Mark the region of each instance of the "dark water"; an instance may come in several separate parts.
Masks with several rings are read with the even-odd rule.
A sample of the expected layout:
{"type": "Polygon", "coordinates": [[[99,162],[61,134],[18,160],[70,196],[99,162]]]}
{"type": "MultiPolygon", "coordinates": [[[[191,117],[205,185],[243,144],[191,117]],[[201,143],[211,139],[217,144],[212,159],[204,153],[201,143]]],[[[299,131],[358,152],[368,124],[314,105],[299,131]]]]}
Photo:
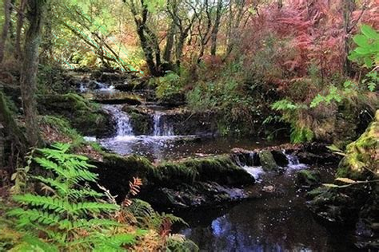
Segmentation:
{"type": "Polygon", "coordinates": [[[99,142],[106,148],[119,154],[124,155],[133,153],[145,156],[152,160],[155,159],[177,159],[185,157],[191,157],[207,155],[211,155],[229,153],[232,148],[243,148],[251,150],[279,144],[282,143],[278,141],[272,142],[268,142],[263,140],[253,139],[210,138],[204,137],[200,138],[193,136],[120,136],[115,138],[103,139],[99,142]]]}
{"type": "Polygon", "coordinates": [[[294,185],[294,170],[286,174],[278,176],[263,175],[263,182],[248,189],[262,193],[261,197],[242,202],[232,206],[207,210],[202,209],[179,214],[189,223],[190,227],[179,231],[197,244],[202,251],[356,251],[349,231],[336,228],[327,228],[318,223],[306,207],[306,203],[303,196],[303,192],[297,191],[294,185]],[[261,192],[262,187],[269,185],[275,187],[274,192],[261,192]]]}

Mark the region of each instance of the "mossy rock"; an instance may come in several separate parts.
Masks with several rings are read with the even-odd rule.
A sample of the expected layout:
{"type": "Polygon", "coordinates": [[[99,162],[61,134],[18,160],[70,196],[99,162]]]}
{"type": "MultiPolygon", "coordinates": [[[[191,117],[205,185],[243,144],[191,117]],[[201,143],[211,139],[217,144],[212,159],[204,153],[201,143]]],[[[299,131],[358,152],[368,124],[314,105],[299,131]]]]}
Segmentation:
{"type": "Polygon", "coordinates": [[[302,170],[296,173],[296,184],[298,187],[302,187],[313,188],[321,184],[321,175],[319,171],[303,170],[302,170]]]}
{"type": "Polygon", "coordinates": [[[278,171],[280,168],[276,162],[272,153],[268,150],[264,150],[260,152],[259,151],[259,156],[260,160],[263,170],[268,171],[278,171]]]}
{"type": "Polygon", "coordinates": [[[69,93],[70,94],[58,95],[50,95],[38,97],[39,112],[43,114],[66,117],[68,119],[73,127],[78,130],[81,134],[91,136],[100,136],[109,135],[112,128],[112,121],[110,116],[102,110],[100,106],[89,101],[77,94],[69,93]]]}
{"type": "Polygon", "coordinates": [[[104,186],[111,191],[112,194],[120,195],[119,196],[118,200],[123,200],[129,191],[129,182],[133,181],[133,178],[139,177],[138,178],[142,179],[144,186],[149,184],[154,180],[160,180],[159,174],[156,169],[149,160],[144,157],[136,155],[132,155],[124,157],[116,154],[112,154],[104,153],[102,161],[93,161],[92,163],[98,167],[97,172],[99,175],[99,180],[100,184],[104,186]]]}
{"type": "Polygon", "coordinates": [[[208,158],[192,158],[177,162],[171,162],[159,164],[158,169],[162,175],[162,182],[171,184],[176,183],[186,183],[190,184],[196,181],[211,181],[216,182],[222,185],[241,185],[254,183],[254,178],[243,169],[234,163],[229,155],[224,155],[208,158]]]}
{"type": "Polygon", "coordinates": [[[379,177],[379,151],[378,153],[379,145],[379,110],[377,110],[374,120],[368,127],[364,133],[354,142],[350,144],[346,147],[346,155],[341,161],[338,168],[337,173],[337,177],[345,177],[357,180],[362,180],[379,177]]]}
{"type": "Polygon", "coordinates": [[[141,108],[137,108],[133,106],[130,106],[126,105],[121,109],[129,115],[133,130],[134,134],[139,135],[149,135],[151,134],[153,130],[153,126],[154,122],[149,110],[147,109],[141,108]]]}

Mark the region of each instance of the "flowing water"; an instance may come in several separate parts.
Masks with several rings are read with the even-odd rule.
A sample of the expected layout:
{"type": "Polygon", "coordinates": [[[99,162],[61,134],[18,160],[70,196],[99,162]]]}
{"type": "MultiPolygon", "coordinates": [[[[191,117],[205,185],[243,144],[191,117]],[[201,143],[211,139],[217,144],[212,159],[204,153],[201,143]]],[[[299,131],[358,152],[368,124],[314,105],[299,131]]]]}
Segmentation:
{"type": "Polygon", "coordinates": [[[128,114],[122,111],[122,105],[104,105],[104,109],[108,111],[113,117],[116,122],[116,139],[118,138],[122,139],[122,137],[129,136],[133,136],[133,131],[128,114]]]}
{"type": "MultiPolygon", "coordinates": [[[[262,167],[241,166],[256,179],[257,183],[244,189],[248,192],[252,192],[257,198],[209,209],[194,209],[187,211],[182,210],[174,213],[182,217],[190,226],[176,230],[199,245],[201,251],[355,251],[349,231],[338,228],[327,228],[318,223],[307,208],[303,193],[295,188],[295,170],[306,169],[318,169],[323,173],[323,181],[327,181],[334,172],[330,168],[320,167],[309,167],[300,163],[296,156],[285,153],[289,163],[283,175],[274,175],[263,171],[262,167]],[[270,188],[269,192],[265,189],[270,188]]],[[[255,139],[219,138],[210,138],[195,136],[174,136],[174,129],[162,117],[165,111],[157,111],[152,115],[153,123],[152,135],[134,135],[129,116],[122,110],[122,105],[105,105],[104,109],[111,113],[116,122],[115,134],[112,138],[100,139],[87,138],[99,142],[106,148],[122,155],[134,153],[146,156],[152,160],[173,159],[229,153],[232,148],[242,148],[251,150],[281,143],[281,142],[267,142],[255,139]]]]}
{"type": "Polygon", "coordinates": [[[173,126],[168,123],[164,120],[161,120],[163,113],[159,111],[156,111],[153,116],[154,128],[153,135],[156,136],[174,136],[174,131],[173,126]]]}
{"type": "MultiPolygon", "coordinates": [[[[260,176],[264,183],[258,183],[246,189],[261,192],[261,197],[234,204],[217,208],[193,210],[175,213],[188,222],[189,226],[178,231],[195,242],[199,246],[201,251],[270,251],[355,251],[350,230],[342,230],[338,228],[325,227],[315,220],[307,208],[303,193],[295,188],[295,169],[288,167],[287,173],[279,176],[261,172],[260,176]],[[262,192],[267,185],[272,186],[274,192],[262,192]]],[[[331,168],[318,168],[325,174],[332,174],[331,168]]]]}
{"type": "MultiPolygon", "coordinates": [[[[278,144],[282,143],[280,141],[272,142],[268,142],[263,140],[255,141],[245,138],[244,139],[212,137],[188,135],[174,135],[174,129],[166,120],[162,120],[163,111],[156,111],[153,115],[153,131],[152,135],[134,135],[129,117],[126,113],[122,111],[122,105],[104,105],[104,109],[112,115],[116,122],[115,135],[110,138],[98,139],[102,146],[112,151],[122,155],[133,154],[137,154],[145,156],[151,160],[174,159],[179,159],[185,157],[191,157],[229,153],[232,148],[237,148],[254,149],[278,144]]],[[[92,138],[86,138],[90,140],[96,140],[92,138]]]]}

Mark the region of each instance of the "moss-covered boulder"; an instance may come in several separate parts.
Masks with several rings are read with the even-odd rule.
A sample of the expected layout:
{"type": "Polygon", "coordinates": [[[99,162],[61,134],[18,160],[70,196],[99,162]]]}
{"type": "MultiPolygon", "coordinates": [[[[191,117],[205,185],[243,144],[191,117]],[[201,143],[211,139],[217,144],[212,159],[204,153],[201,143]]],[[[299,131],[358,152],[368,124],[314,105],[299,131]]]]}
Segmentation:
{"type": "Polygon", "coordinates": [[[61,116],[69,120],[72,126],[84,135],[95,136],[102,136],[110,134],[113,123],[110,116],[102,110],[100,106],[85,99],[79,95],[71,93],[67,94],[61,95],[58,94],[54,95],[46,95],[38,97],[38,107],[40,114],[59,116],[61,116]]]}
{"type": "Polygon", "coordinates": [[[259,152],[260,164],[261,162],[262,168],[266,171],[278,171],[280,168],[276,162],[272,153],[268,150],[264,150],[259,152]]]}
{"type": "Polygon", "coordinates": [[[133,130],[134,134],[139,135],[150,135],[153,131],[154,126],[152,125],[154,124],[152,114],[154,112],[146,108],[141,107],[137,107],[126,105],[121,109],[129,115],[133,130]]]}
{"type": "Polygon", "coordinates": [[[102,161],[92,161],[98,167],[99,179],[100,183],[110,190],[113,195],[119,195],[118,200],[122,201],[129,191],[129,183],[135,177],[141,178],[143,182],[143,186],[139,197],[157,205],[174,206],[178,207],[204,205],[230,200],[237,200],[243,198],[245,195],[242,190],[235,187],[254,183],[254,178],[243,169],[235,165],[230,157],[226,155],[209,158],[188,159],[176,162],[166,162],[155,166],[146,158],[135,155],[124,157],[114,154],[104,154],[102,161]]]}
{"type": "Polygon", "coordinates": [[[301,170],[296,173],[296,184],[298,187],[305,188],[313,188],[320,185],[321,181],[321,175],[319,171],[305,170],[301,170]]]}
{"type": "Polygon", "coordinates": [[[379,110],[377,110],[374,121],[370,124],[366,131],[354,142],[348,145],[346,149],[346,155],[340,163],[338,169],[337,173],[337,177],[345,177],[353,179],[362,180],[373,178],[379,178],[379,114],[379,110]]]}
{"type": "Polygon", "coordinates": [[[254,183],[254,178],[243,169],[234,163],[229,155],[218,156],[205,158],[191,158],[184,161],[163,163],[158,166],[158,169],[161,174],[162,182],[165,184],[173,184],[178,182],[183,183],[191,184],[197,181],[211,181],[216,182],[222,185],[245,185],[254,183]]]}
{"type": "MultiPolygon", "coordinates": [[[[336,176],[336,180],[333,184],[315,191],[309,195],[312,199],[309,203],[310,209],[316,214],[325,220],[340,222],[347,224],[356,224],[356,234],[370,234],[369,237],[379,237],[379,231],[376,227],[379,222],[379,208],[377,204],[379,201],[379,186],[377,181],[379,172],[379,147],[378,143],[379,139],[379,109],[373,121],[362,135],[354,142],[347,146],[345,157],[340,162],[336,176]]],[[[371,247],[379,248],[379,242],[370,242],[368,243],[362,243],[361,246],[367,245],[371,247]],[[377,243],[377,247],[372,245],[377,243]]]]}
{"type": "Polygon", "coordinates": [[[134,180],[132,179],[136,177],[143,179],[141,180],[145,186],[153,182],[154,179],[158,179],[159,175],[156,168],[152,164],[149,160],[141,156],[135,155],[126,156],[126,157],[115,154],[111,154],[105,153],[101,161],[93,161],[93,164],[98,167],[97,172],[99,175],[99,180],[101,184],[111,191],[112,194],[120,195],[119,196],[118,200],[123,200],[127,194],[129,190],[129,182],[134,180]]]}

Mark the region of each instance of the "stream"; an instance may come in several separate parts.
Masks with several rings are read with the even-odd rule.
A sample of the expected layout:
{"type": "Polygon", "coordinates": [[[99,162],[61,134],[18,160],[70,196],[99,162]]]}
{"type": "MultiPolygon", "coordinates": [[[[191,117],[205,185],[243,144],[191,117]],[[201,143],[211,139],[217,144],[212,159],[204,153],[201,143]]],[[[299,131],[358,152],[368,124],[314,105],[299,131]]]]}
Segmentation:
{"type": "MultiPolygon", "coordinates": [[[[295,170],[290,170],[284,174],[279,176],[263,174],[262,179],[265,185],[273,185],[275,192],[263,192],[261,197],[230,205],[226,205],[219,208],[203,209],[175,213],[188,222],[189,227],[177,230],[182,234],[195,242],[202,251],[302,251],[360,251],[354,249],[353,238],[350,230],[341,230],[341,228],[326,227],[317,222],[307,208],[303,193],[295,188],[294,175],[295,170]]],[[[263,185],[259,183],[246,190],[261,190],[263,185]]],[[[325,178],[329,168],[321,166],[320,170],[325,178]]]]}
{"type": "MultiPolygon", "coordinates": [[[[244,189],[255,192],[260,196],[236,203],[228,203],[218,207],[174,211],[175,214],[183,218],[190,226],[174,230],[195,242],[199,247],[201,251],[355,251],[350,231],[337,228],[326,227],[317,222],[307,208],[303,192],[295,188],[295,171],[302,169],[313,169],[321,171],[323,182],[332,179],[333,173],[330,167],[309,167],[298,162],[297,157],[286,155],[289,162],[288,168],[284,174],[278,175],[265,173],[261,167],[242,167],[256,179],[257,183],[244,189]]],[[[157,109],[152,116],[153,126],[151,135],[135,135],[128,114],[122,111],[122,105],[107,104],[102,107],[110,114],[116,122],[113,137],[98,139],[87,136],[87,140],[96,141],[108,150],[122,155],[133,154],[143,155],[153,161],[179,159],[187,157],[197,157],[227,153],[234,148],[241,148],[249,150],[282,144],[282,141],[273,141],[269,142],[259,139],[239,138],[228,138],[192,135],[175,135],[173,126],[161,119],[165,112],[157,109]]],[[[113,92],[112,87],[108,88],[102,87],[101,92],[113,92]]]]}

